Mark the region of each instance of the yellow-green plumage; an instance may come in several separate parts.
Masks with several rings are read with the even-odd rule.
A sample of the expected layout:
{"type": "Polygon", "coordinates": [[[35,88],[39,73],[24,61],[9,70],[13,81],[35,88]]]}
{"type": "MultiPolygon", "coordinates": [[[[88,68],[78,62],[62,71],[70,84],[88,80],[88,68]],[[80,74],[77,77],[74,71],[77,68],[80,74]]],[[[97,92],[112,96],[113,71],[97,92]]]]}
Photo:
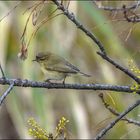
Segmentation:
{"type": "Polygon", "coordinates": [[[86,74],[81,72],[78,68],[73,65],[66,60],[64,58],[50,52],[41,52],[36,55],[36,59],[33,61],[37,61],[40,64],[41,68],[41,69],[45,75],[47,79],[47,81],[52,80],[63,80],[64,78],[64,81],[66,77],[72,75],[72,74],[76,74],[80,73],[81,75],[89,77],[90,76],[86,74]]]}

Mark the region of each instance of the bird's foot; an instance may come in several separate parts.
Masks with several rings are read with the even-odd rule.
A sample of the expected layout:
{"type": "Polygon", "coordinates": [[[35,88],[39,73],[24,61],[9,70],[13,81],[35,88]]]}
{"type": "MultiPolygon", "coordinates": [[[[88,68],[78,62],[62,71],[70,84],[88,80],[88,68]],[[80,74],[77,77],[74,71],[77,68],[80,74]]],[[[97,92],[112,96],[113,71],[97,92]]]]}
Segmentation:
{"type": "Polygon", "coordinates": [[[62,84],[65,85],[65,80],[63,80],[62,84]]]}
{"type": "Polygon", "coordinates": [[[50,83],[52,82],[50,80],[52,79],[46,79],[45,82],[50,83]]]}
{"type": "Polygon", "coordinates": [[[65,83],[66,77],[65,77],[62,83],[63,83],[63,84],[65,87],[65,83]]]}

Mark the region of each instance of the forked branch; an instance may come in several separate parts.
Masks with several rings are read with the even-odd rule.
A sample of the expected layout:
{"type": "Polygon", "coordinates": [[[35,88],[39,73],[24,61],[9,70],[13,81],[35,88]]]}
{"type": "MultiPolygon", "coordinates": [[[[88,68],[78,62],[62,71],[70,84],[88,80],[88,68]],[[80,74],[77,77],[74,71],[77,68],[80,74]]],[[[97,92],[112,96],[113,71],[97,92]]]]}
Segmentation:
{"type": "MultiPolygon", "coordinates": [[[[112,105],[110,105],[106,102],[104,98],[103,93],[100,93],[99,96],[103,103],[106,109],[110,111],[113,115],[118,116],[121,114],[112,107],[110,106],[112,105]]],[[[140,122],[136,120],[125,117],[120,120],[122,120],[129,123],[129,124],[133,124],[139,126],[140,128],[140,122]]]]}
{"type": "Polygon", "coordinates": [[[110,129],[114,127],[116,123],[117,123],[127,114],[135,108],[140,105],[140,99],[138,100],[133,104],[130,106],[123,112],[113,121],[112,121],[98,134],[95,138],[95,140],[98,140],[102,138],[110,129]]]}

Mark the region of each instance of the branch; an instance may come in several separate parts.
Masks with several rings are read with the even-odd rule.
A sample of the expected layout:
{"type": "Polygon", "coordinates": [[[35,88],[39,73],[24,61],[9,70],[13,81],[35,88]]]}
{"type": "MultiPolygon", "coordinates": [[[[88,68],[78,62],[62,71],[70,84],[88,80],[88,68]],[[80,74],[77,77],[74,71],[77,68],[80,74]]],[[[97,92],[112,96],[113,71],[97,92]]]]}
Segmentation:
{"type": "Polygon", "coordinates": [[[140,22],[140,17],[135,13],[131,11],[130,12],[134,15],[131,17],[130,18],[127,14],[126,6],[124,5],[123,4],[124,13],[123,11],[124,15],[124,18],[129,22],[135,23],[140,22]]]}
{"type": "Polygon", "coordinates": [[[3,102],[6,97],[7,95],[8,97],[8,95],[13,88],[14,86],[14,82],[11,82],[10,86],[9,87],[0,98],[0,106],[1,106],[3,102]]]}
{"type": "Polygon", "coordinates": [[[23,87],[29,87],[40,88],[57,89],[68,89],[85,90],[106,90],[120,92],[124,92],[131,93],[135,91],[133,90],[132,90],[130,86],[123,86],[117,85],[101,84],[78,84],[80,83],[76,84],[71,84],[55,83],[39,82],[27,80],[27,79],[24,80],[20,79],[16,79],[0,78],[0,84],[3,85],[11,85],[12,81],[14,84],[14,86],[23,87]]]}
{"type": "Polygon", "coordinates": [[[106,55],[102,54],[104,53],[98,52],[96,53],[99,55],[104,59],[113,65],[118,69],[120,70],[133,79],[138,83],[140,83],[140,79],[127,69],[117,63],[106,55]]]}
{"type": "MultiPolygon", "coordinates": [[[[106,10],[109,11],[122,11],[125,10],[121,7],[117,7],[105,6],[98,6],[98,5],[95,0],[92,0],[93,3],[100,9],[106,10]]],[[[130,6],[127,6],[126,9],[129,10],[135,9],[139,7],[140,6],[140,2],[138,0],[137,3],[134,4],[130,6]]]]}
{"type": "Polygon", "coordinates": [[[102,53],[103,52],[105,54],[106,54],[105,50],[101,42],[97,39],[95,35],[89,31],[76,19],[74,14],[73,13],[68,11],[68,9],[63,6],[65,5],[63,5],[57,0],[51,0],[57,5],[58,9],[61,9],[59,10],[63,11],[64,15],[68,17],[66,18],[69,18],[77,27],[78,28],[81,30],[89,37],[96,43],[102,53]]]}
{"type": "MultiPolygon", "coordinates": [[[[110,111],[113,115],[118,116],[121,114],[114,109],[106,102],[102,93],[100,94],[99,95],[99,96],[103,103],[106,109],[110,111]]],[[[122,120],[132,124],[136,125],[140,127],[140,122],[132,119],[130,119],[126,117],[125,117],[120,120],[122,120]]]]}
{"type": "Polygon", "coordinates": [[[133,104],[127,108],[124,112],[119,115],[114,121],[110,122],[111,123],[107,125],[95,138],[95,140],[98,140],[102,138],[110,129],[114,127],[117,122],[118,122],[127,114],[139,105],[140,105],[140,99],[138,100],[133,104]]]}
{"type": "Polygon", "coordinates": [[[105,58],[109,58],[109,60],[106,60],[109,62],[115,66],[117,66],[115,67],[122,71],[138,83],[140,83],[140,79],[135,75],[120,65],[116,63],[111,59],[108,57],[107,56],[106,52],[105,51],[104,47],[101,42],[97,39],[95,35],[89,31],[76,19],[74,14],[68,11],[69,10],[65,8],[64,5],[63,5],[57,0],[51,0],[57,5],[58,9],[59,9],[64,12],[64,15],[74,23],[77,27],[78,28],[81,30],[96,43],[98,47],[102,53],[100,53],[98,54],[105,57],[105,58]]]}

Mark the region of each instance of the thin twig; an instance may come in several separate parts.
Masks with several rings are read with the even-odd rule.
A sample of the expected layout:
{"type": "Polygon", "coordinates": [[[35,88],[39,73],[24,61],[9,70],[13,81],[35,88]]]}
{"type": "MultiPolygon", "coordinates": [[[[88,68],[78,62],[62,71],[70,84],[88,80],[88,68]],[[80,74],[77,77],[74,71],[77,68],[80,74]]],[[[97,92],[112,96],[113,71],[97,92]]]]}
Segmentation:
{"type": "MultiPolygon", "coordinates": [[[[113,115],[118,116],[121,114],[114,109],[106,102],[102,93],[100,93],[99,96],[103,103],[106,109],[108,109],[113,115]]],[[[122,118],[121,120],[128,122],[130,125],[130,123],[136,125],[140,127],[140,122],[132,119],[130,119],[126,117],[122,118]]]]}
{"type": "Polygon", "coordinates": [[[106,55],[102,54],[104,53],[98,52],[96,53],[99,55],[108,62],[115,66],[116,68],[120,70],[133,79],[138,83],[140,83],[140,79],[136,76],[130,71],[119,64],[106,55]]]}
{"type": "MultiPolygon", "coordinates": [[[[115,11],[123,11],[124,9],[123,10],[122,5],[121,7],[117,7],[105,6],[97,6],[99,5],[95,2],[97,1],[91,0],[99,9],[107,10],[108,11],[112,11],[110,12],[115,11]]],[[[136,9],[140,6],[140,2],[139,4],[138,2],[130,6],[127,6],[126,8],[127,10],[136,9]]]]}
{"type": "Polygon", "coordinates": [[[23,87],[29,87],[40,88],[57,89],[67,89],[84,90],[106,90],[119,92],[123,92],[130,93],[134,92],[131,88],[131,86],[121,86],[117,85],[101,84],[78,84],[80,83],[74,84],[65,84],[65,85],[62,83],[55,83],[39,82],[27,80],[25,79],[26,80],[18,79],[12,79],[4,78],[6,79],[0,78],[0,84],[3,85],[10,85],[12,81],[13,83],[14,81],[14,86],[23,87]]]}
{"type": "Polygon", "coordinates": [[[1,65],[0,63],[0,69],[2,74],[2,78],[5,78],[5,75],[1,65]]]}
{"type": "Polygon", "coordinates": [[[0,19],[0,22],[5,18],[11,14],[13,10],[15,10],[21,2],[21,1],[17,3],[9,12],[0,19]]]}
{"type": "Polygon", "coordinates": [[[23,32],[21,36],[21,39],[23,39],[25,35],[28,24],[29,21],[32,14],[37,7],[43,3],[41,2],[39,2],[36,6],[35,4],[35,8],[34,6],[28,17],[26,21],[26,22],[23,32]]]}
{"type": "Polygon", "coordinates": [[[128,33],[125,39],[125,43],[126,42],[132,33],[133,29],[135,24],[133,24],[128,33]]]}
{"type": "Polygon", "coordinates": [[[14,82],[12,82],[9,87],[0,98],[0,106],[1,106],[4,100],[8,95],[13,88],[14,86],[14,82]]]}
{"type": "Polygon", "coordinates": [[[135,102],[135,103],[130,106],[122,113],[113,121],[112,121],[102,130],[101,131],[98,135],[97,133],[97,136],[93,139],[97,140],[101,139],[109,130],[115,126],[117,122],[118,122],[127,114],[139,105],[140,105],[140,99],[135,102]]]}
{"type": "Polygon", "coordinates": [[[38,5],[38,2],[36,2],[36,3],[27,8],[23,13],[23,15],[29,10],[33,8],[37,5],[38,5]]]}
{"type": "Polygon", "coordinates": [[[53,15],[55,13],[55,11],[57,11],[57,9],[54,10],[48,17],[50,17],[50,18],[48,18],[46,19],[45,17],[41,22],[37,25],[36,29],[34,31],[31,35],[27,45],[27,48],[28,47],[32,39],[35,36],[37,32],[42,27],[42,25],[44,25],[46,23],[51,20],[58,16],[63,14],[63,13],[60,13],[56,15],[53,15]],[[50,16],[52,16],[51,18],[50,16]],[[53,16],[52,15],[53,15],[53,16]]]}

